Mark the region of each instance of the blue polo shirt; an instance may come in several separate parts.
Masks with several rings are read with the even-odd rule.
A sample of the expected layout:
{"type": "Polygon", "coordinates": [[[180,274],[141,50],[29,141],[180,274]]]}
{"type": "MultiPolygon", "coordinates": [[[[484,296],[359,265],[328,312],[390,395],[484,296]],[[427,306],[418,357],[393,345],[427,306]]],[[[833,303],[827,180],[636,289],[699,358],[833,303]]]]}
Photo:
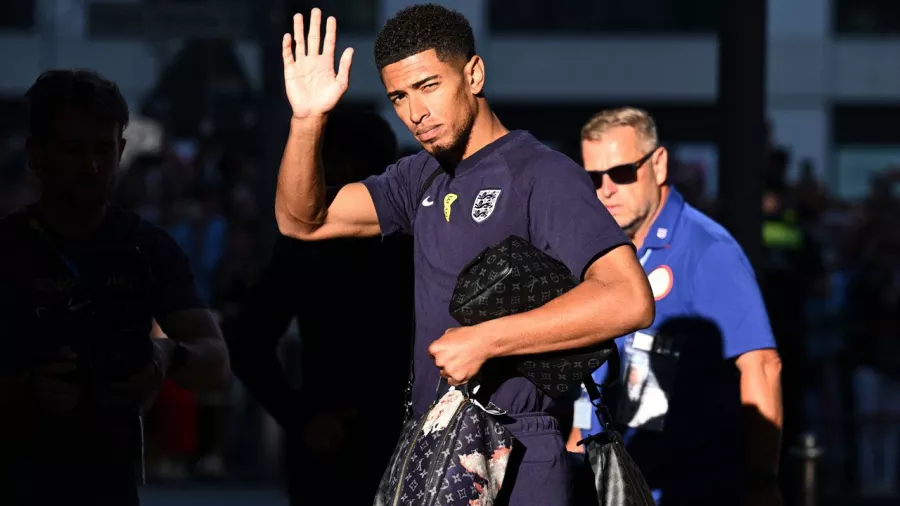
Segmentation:
{"type": "MultiPolygon", "coordinates": [[[[435,400],[440,375],[427,348],[448,329],[460,326],[449,313],[449,306],[459,273],[479,252],[515,233],[562,262],[579,278],[597,257],[618,246],[629,244],[628,238],[598,200],[588,174],[568,157],[545,146],[526,131],[512,131],[462,161],[450,172],[436,177],[428,190],[421,194],[424,183],[439,167],[437,160],[425,152],[401,159],[381,175],[364,180],[374,203],[383,235],[402,231],[414,235],[415,303],[416,327],[415,331],[413,403],[414,415],[422,415],[435,400]]],[[[517,376],[505,380],[492,392],[491,401],[510,414],[509,428],[525,449],[509,502],[519,505],[567,504],[569,491],[565,448],[556,419],[546,414],[553,409],[553,402],[526,378],[517,376]]],[[[368,336],[382,340],[390,337],[368,336]]]]}
{"type": "MultiPolygon", "coordinates": [[[[733,360],[750,351],[775,347],[774,337],[752,267],[735,239],[721,226],[685,202],[672,188],[638,255],[650,282],[656,302],[656,319],[650,330],[616,339],[623,357],[622,383],[603,394],[626,440],[628,450],[646,477],[657,498],[664,495],[667,503],[680,504],[684,501],[714,501],[724,505],[735,498],[743,473],[743,435],[739,375],[733,360]],[[663,356],[633,351],[650,348],[653,341],[666,343],[663,356]],[[641,394],[635,389],[632,385],[645,385],[641,394]],[[641,405],[651,394],[655,399],[641,405]],[[643,409],[622,407],[639,405],[643,409]]],[[[594,378],[598,385],[607,378],[606,366],[595,371],[594,378]]],[[[601,431],[595,418],[592,427],[584,435],[601,431]]]]}

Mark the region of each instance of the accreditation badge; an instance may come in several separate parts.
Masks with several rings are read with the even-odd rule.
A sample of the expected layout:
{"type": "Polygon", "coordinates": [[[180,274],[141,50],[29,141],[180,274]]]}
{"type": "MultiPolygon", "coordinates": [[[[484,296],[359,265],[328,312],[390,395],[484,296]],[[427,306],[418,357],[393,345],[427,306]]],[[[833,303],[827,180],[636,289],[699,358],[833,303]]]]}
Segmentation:
{"type": "Polygon", "coordinates": [[[670,406],[677,368],[679,353],[672,338],[659,337],[653,330],[644,330],[633,334],[626,338],[622,374],[621,393],[616,410],[616,423],[622,426],[662,432],[670,406]]]}

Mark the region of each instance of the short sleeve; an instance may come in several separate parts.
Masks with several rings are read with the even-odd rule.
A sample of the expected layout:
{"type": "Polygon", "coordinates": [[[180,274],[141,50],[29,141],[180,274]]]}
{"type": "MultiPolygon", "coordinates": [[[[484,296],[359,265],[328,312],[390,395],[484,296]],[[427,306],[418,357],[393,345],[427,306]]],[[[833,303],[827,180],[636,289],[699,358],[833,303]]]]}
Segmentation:
{"type": "Polygon", "coordinates": [[[572,160],[560,153],[552,152],[533,164],[523,179],[528,186],[523,189],[528,201],[529,227],[532,243],[567,265],[573,274],[582,279],[586,270],[595,259],[614,248],[631,242],[599,200],[586,172],[572,160]]]}
{"type": "Polygon", "coordinates": [[[718,242],[708,248],[696,264],[698,268],[693,278],[692,293],[693,308],[696,313],[713,321],[720,328],[723,338],[723,351],[725,359],[732,359],[750,351],[776,347],[775,341],[760,290],[750,263],[737,243],[718,242]]]}
{"type": "Polygon", "coordinates": [[[187,256],[169,234],[157,227],[153,227],[151,245],[149,251],[152,274],[152,287],[151,300],[153,315],[157,319],[177,311],[207,307],[199,295],[191,268],[187,256]]]}
{"type": "Polygon", "coordinates": [[[399,231],[412,235],[412,226],[416,209],[415,203],[418,193],[418,188],[425,163],[420,154],[402,158],[402,159],[387,168],[385,172],[379,175],[369,177],[362,182],[368,190],[374,203],[382,234],[386,236],[399,231]]]}

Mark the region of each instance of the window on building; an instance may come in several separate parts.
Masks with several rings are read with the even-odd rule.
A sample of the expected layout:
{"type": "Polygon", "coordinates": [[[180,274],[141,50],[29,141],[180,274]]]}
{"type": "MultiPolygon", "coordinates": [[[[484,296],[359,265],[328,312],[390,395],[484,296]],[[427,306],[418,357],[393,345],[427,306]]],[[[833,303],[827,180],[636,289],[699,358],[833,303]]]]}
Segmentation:
{"type": "Polygon", "coordinates": [[[334,16],[338,21],[338,29],[340,34],[356,34],[373,35],[378,28],[379,2],[374,0],[320,0],[313,2],[309,0],[290,0],[289,4],[291,13],[298,12],[307,16],[312,7],[319,7],[322,11],[324,16],[334,16]]]}
{"type": "Polygon", "coordinates": [[[87,13],[87,26],[89,35],[93,37],[133,37],[143,35],[144,24],[141,10],[144,6],[137,3],[98,2],[89,3],[87,13]]]}
{"type": "Polygon", "coordinates": [[[0,0],[0,29],[9,30],[30,30],[35,27],[36,19],[36,0],[0,0]]]}
{"type": "Polygon", "coordinates": [[[833,108],[832,119],[833,161],[831,175],[832,188],[838,197],[851,200],[860,200],[869,195],[874,176],[889,170],[898,170],[900,166],[900,142],[895,133],[900,122],[900,106],[881,104],[839,105],[833,108]]]}
{"type": "Polygon", "coordinates": [[[491,30],[502,33],[555,33],[574,32],[621,33],[645,33],[650,32],[691,33],[714,32],[717,27],[721,0],[592,0],[588,2],[532,0],[489,0],[489,25],[491,30]]]}
{"type": "Polygon", "coordinates": [[[900,3],[895,0],[833,0],[832,5],[832,18],[835,32],[841,34],[856,35],[879,34],[895,34],[900,33],[900,3]]]}
{"type": "Polygon", "coordinates": [[[832,186],[837,197],[843,199],[851,201],[860,201],[871,195],[876,176],[883,173],[900,170],[900,144],[874,146],[856,145],[838,146],[835,150],[835,181],[832,186]]]}
{"type": "Polygon", "coordinates": [[[251,7],[246,0],[148,0],[132,1],[110,0],[92,0],[88,5],[88,30],[91,37],[121,37],[125,38],[158,36],[175,38],[186,37],[214,38],[224,36],[234,39],[242,39],[253,36],[253,21],[251,7]]]}

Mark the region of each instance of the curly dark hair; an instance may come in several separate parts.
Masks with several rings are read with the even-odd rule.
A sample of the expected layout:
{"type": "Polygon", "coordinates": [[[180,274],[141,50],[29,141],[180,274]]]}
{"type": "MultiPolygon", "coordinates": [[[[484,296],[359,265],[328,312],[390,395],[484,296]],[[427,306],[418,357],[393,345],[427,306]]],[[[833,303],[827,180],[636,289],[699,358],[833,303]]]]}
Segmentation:
{"type": "Polygon", "coordinates": [[[454,57],[462,57],[467,61],[476,55],[474,35],[468,20],[458,12],[439,5],[431,4],[422,4],[408,7],[399,11],[387,21],[377,35],[374,44],[374,55],[377,68],[380,71],[386,66],[422,52],[434,49],[441,61],[454,57]]]}
{"type": "Polygon", "coordinates": [[[115,82],[105,78],[95,71],[84,69],[62,69],[47,71],[41,74],[25,94],[28,111],[29,135],[43,137],[51,135],[53,124],[62,107],[71,106],[95,118],[115,122],[122,133],[127,125],[129,118],[129,111],[127,103],[115,82]]]}

